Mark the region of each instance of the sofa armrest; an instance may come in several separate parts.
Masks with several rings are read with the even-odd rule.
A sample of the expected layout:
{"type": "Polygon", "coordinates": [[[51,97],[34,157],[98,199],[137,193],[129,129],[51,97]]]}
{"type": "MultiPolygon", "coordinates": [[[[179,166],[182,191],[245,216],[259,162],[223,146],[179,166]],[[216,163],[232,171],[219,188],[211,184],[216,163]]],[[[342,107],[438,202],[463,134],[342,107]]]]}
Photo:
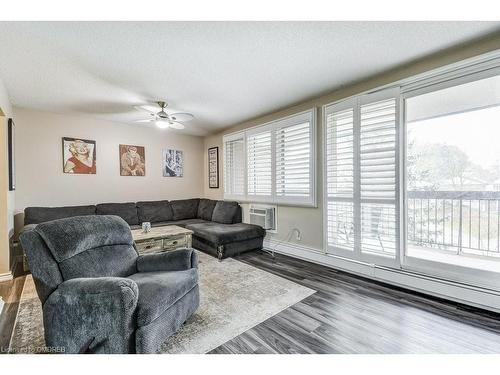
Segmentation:
{"type": "Polygon", "coordinates": [[[79,353],[83,352],[104,353],[135,353],[135,338],[136,320],[135,313],[139,294],[137,285],[133,280],[117,277],[102,277],[100,278],[77,278],[65,281],[50,295],[43,305],[43,317],[45,333],[46,345],[50,347],[64,348],[65,353],[79,353]]]}
{"type": "Polygon", "coordinates": [[[137,266],[138,272],[172,271],[178,271],[187,270],[193,268],[197,268],[198,264],[198,254],[192,249],[180,249],[161,253],[141,255],[137,258],[137,266]]]}

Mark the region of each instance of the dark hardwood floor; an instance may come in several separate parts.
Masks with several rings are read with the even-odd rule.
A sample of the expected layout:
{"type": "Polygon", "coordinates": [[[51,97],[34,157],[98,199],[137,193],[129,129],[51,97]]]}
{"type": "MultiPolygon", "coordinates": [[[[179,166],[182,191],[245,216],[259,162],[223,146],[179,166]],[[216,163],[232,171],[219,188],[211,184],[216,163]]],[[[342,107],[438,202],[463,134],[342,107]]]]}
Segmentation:
{"type": "Polygon", "coordinates": [[[288,279],[317,291],[316,293],[213,350],[210,354],[247,353],[458,353],[500,353],[500,315],[389,286],[329,268],[288,257],[277,255],[275,260],[260,251],[239,255],[236,259],[288,279]]]}

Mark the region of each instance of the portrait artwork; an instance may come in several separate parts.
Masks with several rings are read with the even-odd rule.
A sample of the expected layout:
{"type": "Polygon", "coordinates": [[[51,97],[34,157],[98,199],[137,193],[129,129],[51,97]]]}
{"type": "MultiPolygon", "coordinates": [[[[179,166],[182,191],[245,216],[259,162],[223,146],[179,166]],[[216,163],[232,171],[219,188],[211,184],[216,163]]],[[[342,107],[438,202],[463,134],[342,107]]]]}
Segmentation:
{"type": "Polygon", "coordinates": [[[63,159],[63,172],[71,174],[96,174],[96,141],[77,138],[62,137],[63,159]]]}
{"type": "Polygon", "coordinates": [[[163,152],[163,177],[183,177],[183,152],[178,150],[169,149],[165,149],[163,152]]]}
{"type": "Polygon", "coordinates": [[[145,176],[145,149],[143,146],[127,145],[123,145],[119,144],[120,168],[120,176],[145,176]]]}

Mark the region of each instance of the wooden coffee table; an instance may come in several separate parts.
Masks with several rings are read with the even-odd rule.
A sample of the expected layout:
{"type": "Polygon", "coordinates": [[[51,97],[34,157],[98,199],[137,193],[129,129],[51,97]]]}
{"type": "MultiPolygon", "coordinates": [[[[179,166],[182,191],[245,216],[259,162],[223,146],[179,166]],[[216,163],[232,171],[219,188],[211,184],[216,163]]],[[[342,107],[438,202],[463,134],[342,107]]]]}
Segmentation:
{"type": "Polygon", "coordinates": [[[173,250],[180,248],[191,248],[192,244],[192,237],[193,231],[174,225],[164,226],[151,228],[151,231],[144,233],[142,229],[131,230],[133,238],[135,242],[139,254],[145,254],[161,252],[173,250]]]}

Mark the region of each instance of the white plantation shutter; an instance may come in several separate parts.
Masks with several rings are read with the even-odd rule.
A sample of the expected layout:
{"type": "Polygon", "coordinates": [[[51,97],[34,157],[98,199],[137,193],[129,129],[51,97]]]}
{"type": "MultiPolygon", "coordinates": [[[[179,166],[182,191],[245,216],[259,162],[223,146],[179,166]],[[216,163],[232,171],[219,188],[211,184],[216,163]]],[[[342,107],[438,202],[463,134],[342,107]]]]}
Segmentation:
{"type": "Polygon", "coordinates": [[[245,163],[245,146],[244,135],[237,135],[224,139],[224,195],[228,198],[234,198],[243,197],[245,194],[245,171],[244,167],[245,163]]]}
{"type": "Polygon", "coordinates": [[[374,256],[380,258],[388,258],[388,264],[396,257],[397,224],[396,206],[397,198],[397,151],[398,97],[396,89],[375,94],[360,96],[338,104],[325,107],[325,175],[325,189],[327,201],[325,211],[326,236],[328,251],[363,260],[372,260],[374,256]]]}
{"type": "Polygon", "coordinates": [[[361,209],[361,250],[381,254],[394,255],[396,248],[396,214],[395,210],[396,188],[396,98],[361,105],[360,110],[360,187],[361,209]]]}
{"type": "Polygon", "coordinates": [[[327,214],[327,241],[329,246],[344,248],[352,251],[354,247],[354,136],[354,108],[341,109],[337,111],[335,107],[326,112],[326,170],[327,214]]]}
{"type": "Polygon", "coordinates": [[[315,168],[316,150],[316,125],[315,116],[316,108],[306,111],[237,133],[224,136],[224,174],[225,198],[231,198],[253,202],[279,203],[290,205],[316,206],[316,172],[315,168]]]}
{"type": "Polygon", "coordinates": [[[247,147],[246,151],[247,155],[247,195],[249,198],[254,197],[260,197],[261,199],[267,197],[272,198],[272,174],[272,132],[270,128],[267,129],[259,129],[259,131],[251,134],[247,134],[247,147]]]}
{"type": "Polygon", "coordinates": [[[298,116],[289,121],[276,124],[275,129],[275,160],[276,190],[276,202],[294,202],[298,204],[314,204],[314,161],[313,157],[314,149],[314,129],[310,112],[302,116],[298,116]]]}

